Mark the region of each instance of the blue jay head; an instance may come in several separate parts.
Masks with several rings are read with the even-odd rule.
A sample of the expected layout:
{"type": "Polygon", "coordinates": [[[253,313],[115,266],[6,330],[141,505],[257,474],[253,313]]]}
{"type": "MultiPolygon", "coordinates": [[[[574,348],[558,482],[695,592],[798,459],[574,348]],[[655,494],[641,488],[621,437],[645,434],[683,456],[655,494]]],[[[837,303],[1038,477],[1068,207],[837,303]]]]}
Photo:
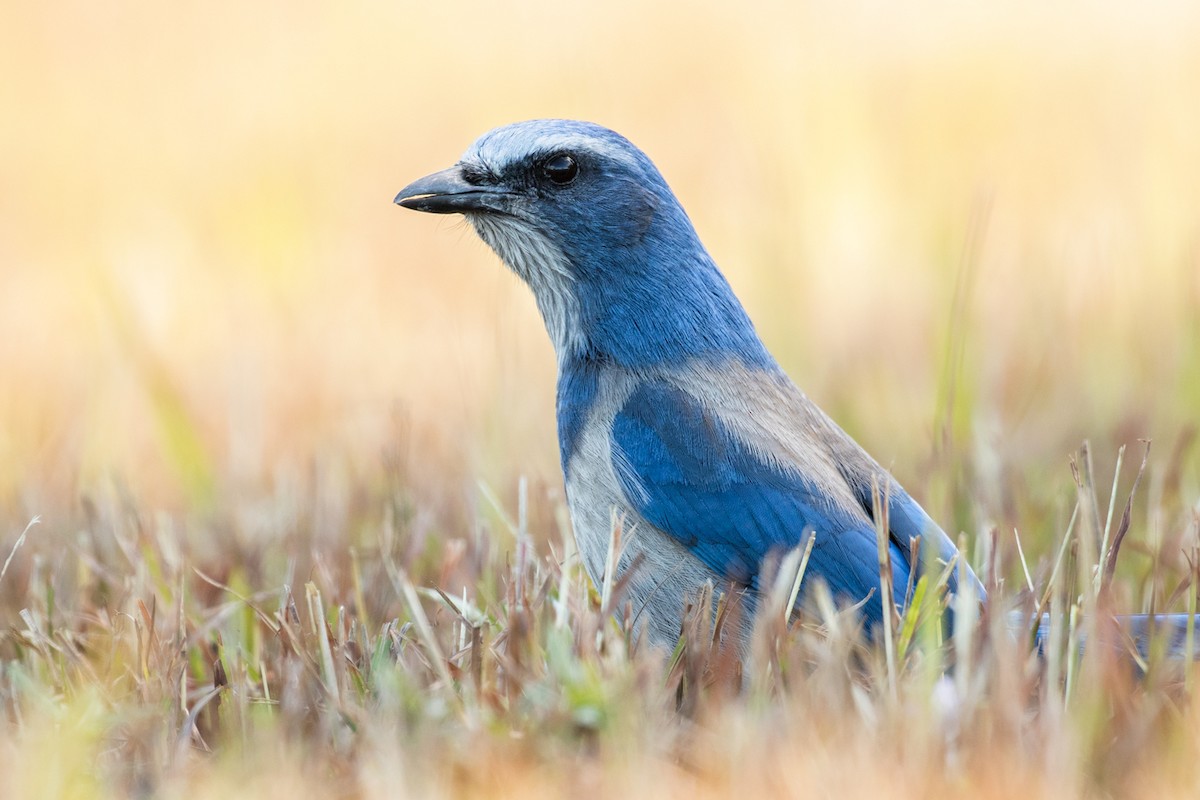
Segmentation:
{"type": "Polygon", "coordinates": [[[600,358],[631,366],[678,362],[697,356],[734,357],[757,363],[770,361],[744,312],[697,237],[692,224],[654,164],[638,148],[617,133],[592,123],[562,120],[536,120],[500,127],[479,137],[454,166],[411,183],[394,200],[403,207],[433,213],[461,213],[509,267],[531,286],[562,364],[578,358],[600,358]]]}

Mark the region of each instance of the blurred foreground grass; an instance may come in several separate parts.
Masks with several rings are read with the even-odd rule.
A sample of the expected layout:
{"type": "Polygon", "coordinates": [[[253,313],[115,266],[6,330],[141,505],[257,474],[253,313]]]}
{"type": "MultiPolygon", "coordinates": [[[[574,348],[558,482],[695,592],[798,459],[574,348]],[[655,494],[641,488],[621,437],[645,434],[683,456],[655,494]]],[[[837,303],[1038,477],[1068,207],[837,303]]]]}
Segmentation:
{"type": "Polygon", "coordinates": [[[788,638],[765,629],[743,694],[732,691],[728,659],[692,648],[676,668],[629,645],[568,558],[553,430],[553,360],[530,298],[465,228],[399,212],[389,202],[400,185],[452,161],[474,136],[497,124],[537,116],[587,117],[625,132],[658,162],[785,368],[952,530],[967,532],[973,563],[993,569],[1016,603],[1026,579],[1013,545],[1018,529],[1040,597],[1081,496],[1083,513],[1053,586],[1059,620],[1095,601],[1091,572],[1119,447],[1130,447],[1115,492],[1114,529],[1140,459],[1139,439],[1155,440],[1108,603],[1120,610],[1187,609],[1195,554],[1200,468],[1191,440],[1200,400],[1200,12],[1193,4],[792,4],[400,4],[339,8],[307,2],[95,6],[71,1],[8,9],[0,35],[0,557],[13,553],[1,578],[0,796],[366,796],[622,794],[1097,795],[1178,793],[1197,784],[1197,714],[1176,673],[1156,668],[1136,687],[1103,660],[1052,668],[983,626],[952,689],[931,679],[944,652],[928,644],[902,655],[891,679],[878,652],[847,659],[855,637],[822,618],[788,638]],[[1086,437],[1093,455],[1076,463],[1094,491],[1078,489],[1067,461],[1086,437]],[[426,632],[405,595],[411,585],[430,621],[426,632]]]}
{"type": "MultiPolygon", "coordinates": [[[[6,797],[732,797],[736,796],[937,797],[1190,796],[1200,778],[1200,712],[1190,698],[1194,671],[1155,647],[1139,662],[1122,636],[1104,625],[1106,612],[1137,594],[1139,609],[1195,609],[1196,569],[1168,559],[1102,585],[1100,542],[1119,541],[1120,515],[1107,527],[1082,453],[1076,519],[1062,537],[1062,563],[1034,565],[1030,581],[998,582],[996,573],[1025,571],[1008,540],[991,537],[989,610],[981,619],[960,603],[952,649],[937,631],[935,587],[922,583],[890,649],[862,645],[850,612],[837,613],[822,599],[789,626],[783,614],[797,563],[780,570],[743,664],[733,644],[719,636],[731,607],[701,592],[682,623],[683,637],[674,655],[650,650],[628,633],[637,610],[597,596],[573,556],[569,535],[539,554],[525,516],[510,520],[502,509],[473,531],[422,536],[398,484],[347,516],[318,491],[276,500],[264,543],[244,538],[236,522],[210,523],[187,538],[167,515],[154,518],[115,497],[88,504],[88,521],[59,558],[34,556],[22,608],[0,637],[4,666],[0,791],[6,797]],[[1010,608],[1030,613],[1040,600],[1054,622],[1042,655],[1007,622],[1010,608]],[[221,553],[203,555],[185,544],[202,537],[221,543],[221,553]],[[340,520],[338,540],[322,537],[322,522],[340,520]]],[[[1195,565],[1198,514],[1174,503],[1151,508],[1172,548],[1181,541],[1195,565]]]]}

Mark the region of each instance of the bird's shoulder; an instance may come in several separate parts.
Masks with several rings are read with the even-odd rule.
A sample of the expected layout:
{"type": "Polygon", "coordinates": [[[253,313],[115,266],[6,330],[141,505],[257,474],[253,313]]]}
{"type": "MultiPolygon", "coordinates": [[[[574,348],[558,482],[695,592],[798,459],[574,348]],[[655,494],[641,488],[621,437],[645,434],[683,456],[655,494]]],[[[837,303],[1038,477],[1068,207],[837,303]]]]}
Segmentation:
{"type": "Polygon", "coordinates": [[[620,391],[609,393],[619,399],[611,418],[612,458],[619,473],[625,476],[633,494],[680,487],[690,494],[734,494],[725,499],[742,503],[758,500],[762,494],[778,491],[794,496],[823,516],[856,523],[864,519],[863,508],[837,465],[823,416],[781,371],[747,366],[740,362],[715,363],[698,361],[687,366],[627,377],[620,391]]]}
{"type": "Polygon", "coordinates": [[[763,559],[770,553],[797,547],[810,532],[817,532],[816,572],[841,591],[852,595],[875,574],[873,525],[834,465],[823,452],[805,418],[803,395],[787,387],[781,374],[739,375],[730,369],[712,371],[699,364],[687,373],[667,373],[635,380],[611,424],[611,458],[627,502],[643,518],[685,545],[709,566],[722,574],[752,583],[763,559]]]}
{"type": "Polygon", "coordinates": [[[843,470],[847,462],[854,462],[857,468],[866,468],[858,462],[867,455],[839,428],[776,366],[749,365],[736,359],[721,363],[697,362],[664,377],[682,396],[699,405],[710,420],[756,459],[779,471],[801,475],[832,502],[855,508],[860,505],[848,490],[843,470]]]}

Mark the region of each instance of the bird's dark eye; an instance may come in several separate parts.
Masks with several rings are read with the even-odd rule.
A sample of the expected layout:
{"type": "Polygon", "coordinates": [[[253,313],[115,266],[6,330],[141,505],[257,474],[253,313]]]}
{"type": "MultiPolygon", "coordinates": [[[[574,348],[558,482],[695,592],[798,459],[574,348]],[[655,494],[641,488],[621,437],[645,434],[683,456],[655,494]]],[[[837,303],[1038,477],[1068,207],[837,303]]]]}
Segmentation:
{"type": "Polygon", "coordinates": [[[578,165],[575,159],[567,154],[558,154],[545,161],[542,166],[542,172],[551,182],[559,186],[564,186],[570,184],[578,174],[578,165]]]}

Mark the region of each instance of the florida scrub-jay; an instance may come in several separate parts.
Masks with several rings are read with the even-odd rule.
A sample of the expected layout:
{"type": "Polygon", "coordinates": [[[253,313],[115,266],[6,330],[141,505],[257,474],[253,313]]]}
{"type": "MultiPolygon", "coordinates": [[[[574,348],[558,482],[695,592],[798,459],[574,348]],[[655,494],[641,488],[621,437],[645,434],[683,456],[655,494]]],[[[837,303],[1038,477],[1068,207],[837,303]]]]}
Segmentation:
{"type": "MultiPolygon", "coordinates": [[[[454,166],[421,179],[401,190],[394,202],[422,212],[463,214],[480,236],[532,290],[557,354],[557,431],[569,509],[583,564],[598,586],[603,576],[614,518],[623,521],[627,540],[617,572],[640,560],[627,585],[653,642],[670,646],[678,638],[685,599],[706,581],[745,587],[752,606],[764,559],[815,538],[803,584],[823,580],[836,598],[859,603],[868,628],[881,621],[885,603],[903,604],[914,562],[913,546],[947,564],[958,555],[954,544],[913,499],[875,461],[797,388],[768,352],[726,280],[702,245],[690,220],[653,163],[627,139],[603,127],[579,121],[539,120],[503,126],[480,137],[454,166]],[[886,499],[893,597],[882,598],[873,488],[886,499]]],[[[968,567],[960,570],[981,599],[984,591],[968,567]]]]}

